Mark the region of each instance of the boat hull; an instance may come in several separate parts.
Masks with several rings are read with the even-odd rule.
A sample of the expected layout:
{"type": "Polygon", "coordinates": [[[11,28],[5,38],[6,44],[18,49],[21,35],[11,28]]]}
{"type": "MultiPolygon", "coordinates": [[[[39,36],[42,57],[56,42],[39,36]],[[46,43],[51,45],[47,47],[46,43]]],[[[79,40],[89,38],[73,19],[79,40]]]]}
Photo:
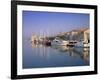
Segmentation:
{"type": "Polygon", "coordinates": [[[67,46],[68,44],[68,42],[51,42],[51,45],[56,45],[67,46]]]}

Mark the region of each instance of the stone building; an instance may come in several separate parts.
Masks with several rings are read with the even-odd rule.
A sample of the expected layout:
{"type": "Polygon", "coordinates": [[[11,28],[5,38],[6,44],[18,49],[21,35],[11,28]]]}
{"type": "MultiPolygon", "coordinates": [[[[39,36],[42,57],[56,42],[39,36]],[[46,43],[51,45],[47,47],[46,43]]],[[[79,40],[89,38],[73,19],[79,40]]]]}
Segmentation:
{"type": "Polygon", "coordinates": [[[90,38],[89,40],[89,36],[90,32],[89,29],[81,29],[79,30],[75,30],[68,32],[65,34],[66,40],[71,40],[82,41],[89,42],[90,38]]]}
{"type": "Polygon", "coordinates": [[[34,42],[38,41],[39,39],[40,38],[36,35],[34,33],[31,37],[31,41],[34,42]]]}
{"type": "Polygon", "coordinates": [[[89,43],[90,41],[90,29],[88,29],[84,31],[84,42],[89,43]]]}

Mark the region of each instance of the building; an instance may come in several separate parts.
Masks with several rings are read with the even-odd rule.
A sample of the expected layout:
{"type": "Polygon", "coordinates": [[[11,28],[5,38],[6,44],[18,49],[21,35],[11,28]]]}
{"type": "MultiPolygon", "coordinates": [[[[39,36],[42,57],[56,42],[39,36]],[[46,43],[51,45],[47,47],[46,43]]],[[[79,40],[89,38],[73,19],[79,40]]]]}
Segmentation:
{"type": "Polygon", "coordinates": [[[35,42],[39,40],[39,37],[36,35],[34,33],[31,37],[31,42],[35,42]]]}
{"type": "Polygon", "coordinates": [[[88,29],[84,31],[84,42],[89,43],[90,41],[90,29],[88,29]]]}
{"type": "Polygon", "coordinates": [[[78,38],[78,31],[77,30],[73,30],[72,32],[71,30],[70,39],[71,40],[77,40],[78,38]]]}
{"type": "Polygon", "coordinates": [[[70,40],[81,41],[89,42],[90,38],[89,39],[90,30],[88,29],[81,29],[79,30],[73,30],[71,31],[66,33],[65,36],[66,40],[70,40]]]}

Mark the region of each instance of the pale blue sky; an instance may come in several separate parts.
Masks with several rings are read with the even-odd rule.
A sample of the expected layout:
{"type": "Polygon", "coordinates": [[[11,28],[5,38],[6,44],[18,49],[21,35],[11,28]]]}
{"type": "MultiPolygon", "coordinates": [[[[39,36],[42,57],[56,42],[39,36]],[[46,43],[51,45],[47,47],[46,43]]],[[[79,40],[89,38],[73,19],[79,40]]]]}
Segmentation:
{"type": "Polygon", "coordinates": [[[23,36],[29,37],[33,34],[31,33],[34,33],[38,35],[43,34],[50,35],[48,36],[54,35],[60,32],[65,32],[70,31],[74,29],[87,28],[89,28],[89,22],[90,22],[89,18],[90,20],[89,16],[90,18],[89,14],[77,13],[70,13],[54,12],[48,12],[32,11],[23,11],[22,18],[23,16],[23,22],[22,20],[23,24],[22,22],[23,26],[23,36]]]}

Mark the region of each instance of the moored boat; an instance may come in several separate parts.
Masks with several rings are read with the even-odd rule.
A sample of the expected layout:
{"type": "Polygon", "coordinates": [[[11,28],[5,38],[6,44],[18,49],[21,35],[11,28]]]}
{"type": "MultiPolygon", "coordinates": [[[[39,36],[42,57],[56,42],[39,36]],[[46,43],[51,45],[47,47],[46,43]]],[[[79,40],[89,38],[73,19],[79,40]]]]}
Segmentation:
{"type": "Polygon", "coordinates": [[[69,45],[68,43],[67,46],[71,47],[75,47],[73,46],[78,42],[76,41],[69,41],[69,45]]]}
{"type": "Polygon", "coordinates": [[[69,44],[69,41],[63,40],[59,38],[55,38],[51,43],[51,45],[64,45],[65,46],[69,44]]]}
{"type": "Polygon", "coordinates": [[[90,47],[90,44],[83,41],[79,41],[81,42],[77,42],[75,45],[75,47],[82,47],[85,48],[83,47],[88,48],[90,47]]]}

